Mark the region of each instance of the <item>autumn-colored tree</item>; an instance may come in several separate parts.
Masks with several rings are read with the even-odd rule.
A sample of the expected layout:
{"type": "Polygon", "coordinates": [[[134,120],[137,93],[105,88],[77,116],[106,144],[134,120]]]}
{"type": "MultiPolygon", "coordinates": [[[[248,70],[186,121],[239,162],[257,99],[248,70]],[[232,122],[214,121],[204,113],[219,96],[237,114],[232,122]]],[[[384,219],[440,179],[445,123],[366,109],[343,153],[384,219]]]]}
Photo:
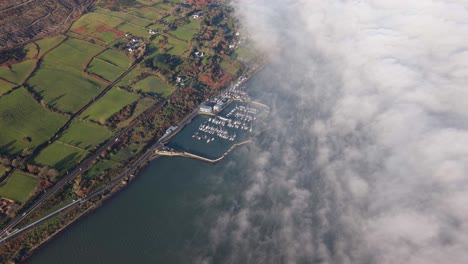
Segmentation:
{"type": "Polygon", "coordinates": [[[26,163],[23,159],[19,158],[17,158],[13,160],[11,164],[12,164],[13,167],[20,169],[25,169],[26,167],[26,163]]]}
{"type": "Polygon", "coordinates": [[[58,176],[59,176],[59,172],[56,170],[52,168],[48,170],[47,173],[48,176],[50,181],[53,182],[55,182],[56,181],[58,176]]]}
{"type": "Polygon", "coordinates": [[[40,170],[41,169],[37,166],[32,164],[27,164],[27,169],[30,173],[37,174],[40,170]]]}
{"type": "Polygon", "coordinates": [[[76,192],[74,193],[79,194],[81,187],[81,178],[82,180],[81,176],[76,178],[75,178],[73,186],[73,192],[76,192]]]}
{"type": "Polygon", "coordinates": [[[44,190],[48,188],[53,184],[45,178],[42,178],[39,184],[41,190],[44,190]]]}
{"type": "Polygon", "coordinates": [[[26,157],[32,154],[32,152],[33,154],[32,149],[28,148],[24,148],[26,149],[23,149],[23,152],[21,152],[21,156],[26,157]]]}
{"type": "Polygon", "coordinates": [[[1,159],[0,157],[0,164],[4,165],[5,166],[10,166],[11,164],[11,163],[10,159],[6,157],[2,157],[1,159]]]}
{"type": "Polygon", "coordinates": [[[49,167],[47,166],[45,166],[41,168],[38,174],[39,177],[42,178],[46,177],[48,173],[49,169],[49,167]]]}

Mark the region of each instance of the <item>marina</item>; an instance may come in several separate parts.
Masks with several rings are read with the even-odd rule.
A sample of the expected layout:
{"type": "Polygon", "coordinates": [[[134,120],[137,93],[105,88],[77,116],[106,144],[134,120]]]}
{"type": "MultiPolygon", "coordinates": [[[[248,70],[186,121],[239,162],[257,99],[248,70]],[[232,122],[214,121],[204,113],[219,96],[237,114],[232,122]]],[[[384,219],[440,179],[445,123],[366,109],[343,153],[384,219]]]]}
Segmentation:
{"type": "Polygon", "coordinates": [[[216,139],[222,139],[226,140],[233,141],[237,138],[237,133],[241,130],[251,132],[253,132],[253,123],[256,119],[256,114],[258,111],[258,109],[241,105],[239,106],[235,106],[225,117],[221,116],[217,116],[208,118],[208,120],[204,122],[199,126],[197,131],[191,137],[200,140],[206,140],[206,143],[210,143],[216,139]]]}
{"type": "Polygon", "coordinates": [[[240,87],[235,85],[228,90],[220,95],[213,98],[204,103],[200,108],[198,114],[191,122],[172,138],[166,146],[168,147],[157,154],[168,156],[184,156],[210,162],[216,161],[223,157],[237,145],[245,144],[251,138],[260,132],[265,125],[265,121],[270,109],[267,106],[257,102],[252,102],[245,91],[245,87],[240,87]]]}

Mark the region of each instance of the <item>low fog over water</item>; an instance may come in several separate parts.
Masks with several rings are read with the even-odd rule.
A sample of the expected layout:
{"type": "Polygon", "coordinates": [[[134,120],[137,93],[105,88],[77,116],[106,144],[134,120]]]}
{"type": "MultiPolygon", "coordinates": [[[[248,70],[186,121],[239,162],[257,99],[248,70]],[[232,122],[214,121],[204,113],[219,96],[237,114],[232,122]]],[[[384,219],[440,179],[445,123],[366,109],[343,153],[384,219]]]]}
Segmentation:
{"type": "MultiPolygon", "coordinates": [[[[335,1],[311,0],[238,0],[235,4],[245,30],[273,60],[267,78],[262,79],[264,100],[272,106],[272,127],[251,150],[253,162],[249,179],[238,210],[221,213],[210,232],[210,245],[213,251],[229,245],[228,263],[465,263],[468,259],[468,88],[468,1],[391,0],[335,1]]],[[[212,259],[206,257],[199,262],[211,263],[212,259]]]]}

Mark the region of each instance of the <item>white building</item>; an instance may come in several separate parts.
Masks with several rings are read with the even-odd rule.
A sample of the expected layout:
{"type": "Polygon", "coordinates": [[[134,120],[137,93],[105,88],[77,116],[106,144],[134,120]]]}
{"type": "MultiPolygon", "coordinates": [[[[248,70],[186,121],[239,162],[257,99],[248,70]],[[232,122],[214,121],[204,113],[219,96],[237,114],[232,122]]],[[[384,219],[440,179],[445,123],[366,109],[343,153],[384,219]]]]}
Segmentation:
{"type": "Polygon", "coordinates": [[[202,105],[200,108],[200,112],[205,113],[212,113],[213,111],[213,107],[211,106],[206,105],[202,105]]]}

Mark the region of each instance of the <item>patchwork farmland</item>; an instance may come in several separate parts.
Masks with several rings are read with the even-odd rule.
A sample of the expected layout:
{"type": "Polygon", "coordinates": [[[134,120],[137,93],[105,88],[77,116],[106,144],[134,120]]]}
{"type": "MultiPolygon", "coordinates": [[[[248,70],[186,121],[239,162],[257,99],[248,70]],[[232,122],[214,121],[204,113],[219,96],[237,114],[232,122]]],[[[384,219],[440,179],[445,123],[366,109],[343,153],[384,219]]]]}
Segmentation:
{"type": "Polygon", "coordinates": [[[109,81],[113,81],[119,77],[128,67],[130,61],[128,57],[121,53],[111,49],[109,49],[100,54],[92,59],[92,61],[87,65],[86,70],[89,73],[91,73],[105,80],[109,81]]]}
{"type": "Polygon", "coordinates": [[[40,67],[33,74],[27,84],[47,104],[57,110],[69,113],[73,113],[89,102],[95,96],[107,85],[103,82],[86,75],[83,69],[89,60],[95,55],[104,49],[98,46],[85,41],[74,39],[68,39],[46,55],[40,67]]]}

